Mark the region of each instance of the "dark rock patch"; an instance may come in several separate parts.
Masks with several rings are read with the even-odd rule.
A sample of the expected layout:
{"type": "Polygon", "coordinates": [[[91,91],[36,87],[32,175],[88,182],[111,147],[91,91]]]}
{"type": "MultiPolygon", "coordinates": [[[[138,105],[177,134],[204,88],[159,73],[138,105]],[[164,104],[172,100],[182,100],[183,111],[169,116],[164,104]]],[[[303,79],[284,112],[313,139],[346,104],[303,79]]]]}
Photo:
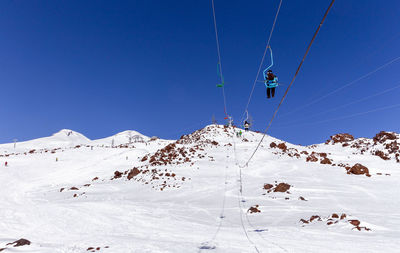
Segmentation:
{"type": "Polygon", "coordinates": [[[275,180],[275,186],[271,184],[264,184],[263,189],[267,190],[267,193],[274,192],[281,192],[290,194],[290,192],[288,191],[290,188],[292,186],[286,183],[280,183],[278,184],[275,180]]]}
{"type": "Polygon", "coordinates": [[[263,190],[264,189],[268,190],[274,187],[273,186],[272,184],[264,184],[263,190]]]}
{"type": "Polygon", "coordinates": [[[21,239],[18,240],[14,242],[6,244],[7,246],[9,245],[13,245],[13,247],[18,247],[28,245],[32,244],[31,243],[29,240],[21,238],[21,239]]]}
{"type": "Polygon", "coordinates": [[[382,131],[380,133],[376,134],[376,135],[373,139],[374,142],[384,143],[385,141],[390,140],[396,140],[397,138],[397,136],[393,133],[382,131]]]}
{"type": "Polygon", "coordinates": [[[254,213],[258,213],[262,211],[258,209],[259,205],[255,205],[255,206],[250,207],[247,212],[254,213]]]}
{"type": "Polygon", "coordinates": [[[347,133],[340,133],[342,134],[338,134],[331,136],[330,135],[330,140],[328,140],[324,143],[326,144],[333,143],[333,144],[338,143],[342,143],[349,142],[354,140],[354,137],[351,135],[347,133]]]}
{"type": "Polygon", "coordinates": [[[136,176],[141,172],[138,168],[134,167],[135,168],[131,169],[127,176],[127,179],[130,180],[134,177],[136,176]]]}
{"type": "Polygon", "coordinates": [[[361,164],[358,163],[351,167],[346,167],[347,173],[348,174],[362,175],[364,174],[369,177],[371,176],[367,167],[366,167],[361,164]]]}
{"type": "Polygon", "coordinates": [[[124,174],[118,171],[116,171],[115,170],[113,179],[117,179],[122,177],[123,175],[124,174]]]}
{"type": "Polygon", "coordinates": [[[274,192],[285,192],[289,190],[290,189],[290,185],[285,183],[280,183],[275,187],[274,192]]]}
{"type": "Polygon", "coordinates": [[[378,150],[373,153],[375,156],[379,156],[381,159],[386,160],[390,160],[390,157],[389,157],[383,152],[379,150],[378,150]]]}

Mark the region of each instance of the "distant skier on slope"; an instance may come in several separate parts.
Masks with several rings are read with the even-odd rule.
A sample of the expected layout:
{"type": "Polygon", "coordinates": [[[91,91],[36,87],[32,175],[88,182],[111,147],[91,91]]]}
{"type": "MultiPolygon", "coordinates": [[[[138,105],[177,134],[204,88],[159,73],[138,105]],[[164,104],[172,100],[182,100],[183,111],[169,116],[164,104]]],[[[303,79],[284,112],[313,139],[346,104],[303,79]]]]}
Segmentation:
{"type": "Polygon", "coordinates": [[[267,74],[265,76],[264,74],[266,89],[267,87],[267,96],[268,100],[270,98],[275,96],[275,89],[278,85],[278,80],[277,76],[273,74],[272,70],[268,70],[267,74]]]}

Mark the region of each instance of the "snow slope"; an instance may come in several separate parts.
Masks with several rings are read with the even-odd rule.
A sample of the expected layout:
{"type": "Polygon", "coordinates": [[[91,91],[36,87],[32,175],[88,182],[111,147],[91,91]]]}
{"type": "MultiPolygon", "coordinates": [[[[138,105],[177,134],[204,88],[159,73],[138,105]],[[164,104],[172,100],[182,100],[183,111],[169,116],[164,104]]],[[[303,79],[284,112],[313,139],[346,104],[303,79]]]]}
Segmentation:
{"type": "Polygon", "coordinates": [[[74,131],[68,136],[65,130],[52,136],[22,143],[0,145],[0,203],[0,248],[7,252],[124,252],[346,252],[397,252],[400,237],[399,194],[400,163],[396,162],[399,135],[394,133],[383,134],[373,139],[342,139],[334,135],[328,143],[304,147],[290,144],[267,135],[248,167],[244,166],[262,136],[254,132],[245,132],[241,138],[235,134],[240,129],[211,125],[175,141],[145,138],[142,142],[129,143],[129,132],[103,139],[92,141],[74,131]],[[30,244],[18,247],[11,243],[22,238],[29,240],[30,244]],[[369,169],[367,173],[363,167],[353,166],[358,163],[369,169]],[[109,144],[114,139],[114,148],[109,144]]]}

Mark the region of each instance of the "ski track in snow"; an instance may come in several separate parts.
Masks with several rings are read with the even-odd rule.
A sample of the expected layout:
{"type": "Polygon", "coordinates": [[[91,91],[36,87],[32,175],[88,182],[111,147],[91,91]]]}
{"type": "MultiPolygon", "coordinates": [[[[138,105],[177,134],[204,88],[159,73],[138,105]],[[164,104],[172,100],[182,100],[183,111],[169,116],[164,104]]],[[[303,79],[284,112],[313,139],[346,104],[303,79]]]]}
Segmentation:
{"type": "MultiPolygon", "coordinates": [[[[122,178],[111,180],[116,170],[125,171],[147,163],[139,161],[144,155],[151,154],[173,142],[168,140],[151,140],[144,136],[144,142],[134,143],[126,148],[109,147],[112,139],[118,145],[128,143],[127,136],[140,133],[128,131],[112,137],[91,141],[78,133],[65,130],[50,137],[19,143],[15,150],[12,144],[0,144],[0,154],[20,154],[0,157],[0,204],[0,248],[6,248],[3,252],[85,253],[89,247],[100,248],[99,252],[257,252],[377,252],[397,252],[400,235],[399,192],[400,165],[393,160],[385,161],[369,154],[361,155],[353,154],[353,150],[340,148],[334,145],[318,145],[311,149],[286,143],[290,148],[327,153],[335,162],[344,161],[349,164],[362,163],[371,169],[372,178],[361,175],[348,175],[343,167],[306,162],[304,158],[290,157],[269,146],[271,142],[284,142],[267,136],[248,167],[240,168],[254,149],[261,135],[253,132],[244,132],[242,138],[236,137],[232,127],[225,132],[222,126],[208,126],[207,137],[218,142],[218,146],[205,146],[205,158],[193,158],[193,164],[165,165],[153,167],[163,170],[167,169],[186,180],[180,182],[180,188],[167,188],[163,191],[152,189],[150,184],[122,178]],[[328,226],[325,221],[316,221],[303,225],[299,219],[308,219],[313,215],[318,215],[325,219],[334,213],[346,213],[349,219],[357,219],[372,231],[355,231],[352,225],[344,221],[328,226]],[[291,184],[290,193],[274,192],[268,193],[263,188],[264,184],[274,184],[274,182],[291,184]],[[21,238],[29,239],[32,245],[19,247],[5,246],[21,238]],[[249,213],[248,208],[259,204],[260,213],[249,213]],[[242,180],[242,193],[240,193],[240,172],[242,180]],[[37,150],[31,154],[23,154],[33,149],[37,150]],[[49,151],[55,148],[62,148],[53,153],[49,151]],[[375,172],[391,174],[379,176],[375,172]],[[298,200],[302,195],[307,201],[298,200]],[[69,190],[75,186],[80,190],[69,190]],[[3,166],[6,160],[10,166],[3,166]],[[92,181],[95,176],[100,179],[92,181]]],[[[190,149],[190,144],[180,145],[190,149]]]]}

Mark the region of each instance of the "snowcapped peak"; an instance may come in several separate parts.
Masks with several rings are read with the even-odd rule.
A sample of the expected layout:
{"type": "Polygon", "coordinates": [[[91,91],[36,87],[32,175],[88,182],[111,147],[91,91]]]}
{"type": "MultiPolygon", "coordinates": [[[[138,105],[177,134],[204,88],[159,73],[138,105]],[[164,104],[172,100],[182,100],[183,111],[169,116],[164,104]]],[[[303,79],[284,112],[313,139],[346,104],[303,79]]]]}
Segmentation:
{"type": "Polygon", "coordinates": [[[113,137],[117,137],[118,135],[118,137],[122,136],[129,137],[139,136],[143,138],[148,138],[148,137],[136,131],[132,130],[128,130],[121,132],[114,135],[113,136],[113,137]]]}
{"type": "Polygon", "coordinates": [[[98,144],[109,145],[121,145],[133,143],[140,143],[148,141],[150,138],[136,131],[132,130],[127,130],[122,132],[121,132],[106,138],[99,139],[94,141],[94,143],[98,144]]]}
{"type": "Polygon", "coordinates": [[[70,137],[79,136],[83,136],[83,135],[75,131],[68,129],[63,129],[58,132],[53,134],[53,136],[65,136],[70,137]]]}

